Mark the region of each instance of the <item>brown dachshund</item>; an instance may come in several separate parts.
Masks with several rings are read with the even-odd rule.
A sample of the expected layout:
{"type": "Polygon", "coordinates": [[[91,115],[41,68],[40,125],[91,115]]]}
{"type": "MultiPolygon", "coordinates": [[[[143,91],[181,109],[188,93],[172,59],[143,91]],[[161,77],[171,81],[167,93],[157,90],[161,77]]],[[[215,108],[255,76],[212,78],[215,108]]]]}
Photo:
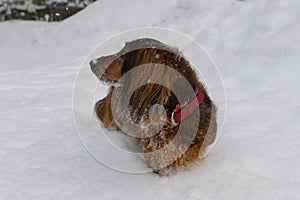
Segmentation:
{"type": "Polygon", "coordinates": [[[208,146],[213,143],[216,137],[217,130],[216,115],[216,107],[208,95],[203,84],[199,80],[195,72],[192,68],[189,63],[178,50],[156,40],[145,38],[129,42],[118,53],[92,60],[90,64],[93,73],[103,82],[112,84],[107,95],[104,99],[98,101],[95,106],[95,112],[97,116],[102,122],[104,127],[110,130],[119,130],[136,139],[137,145],[143,153],[146,164],[155,172],[162,174],[168,174],[179,169],[183,169],[198,161],[203,157],[208,146]],[[125,106],[119,106],[123,103],[125,106]]]}

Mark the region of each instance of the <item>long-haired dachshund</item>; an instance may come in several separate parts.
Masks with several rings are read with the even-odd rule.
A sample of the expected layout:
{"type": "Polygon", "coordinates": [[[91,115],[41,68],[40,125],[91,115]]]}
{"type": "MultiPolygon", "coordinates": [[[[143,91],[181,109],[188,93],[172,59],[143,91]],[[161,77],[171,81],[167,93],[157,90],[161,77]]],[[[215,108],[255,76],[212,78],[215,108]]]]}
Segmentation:
{"type": "Polygon", "coordinates": [[[178,50],[156,40],[145,38],[127,42],[125,45],[118,53],[92,60],[90,64],[93,73],[103,82],[112,84],[109,89],[108,95],[104,98],[95,104],[95,113],[106,129],[113,130],[119,130],[136,139],[137,145],[143,153],[146,164],[155,172],[162,174],[168,174],[173,171],[186,168],[204,156],[208,146],[213,143],[216,137],[217,130],[216,115],[216,108],[205,89],[204,85],[200,82],[190,64],[178,50]],[[126,106],[119,106],[123,104],[126,106]]]}

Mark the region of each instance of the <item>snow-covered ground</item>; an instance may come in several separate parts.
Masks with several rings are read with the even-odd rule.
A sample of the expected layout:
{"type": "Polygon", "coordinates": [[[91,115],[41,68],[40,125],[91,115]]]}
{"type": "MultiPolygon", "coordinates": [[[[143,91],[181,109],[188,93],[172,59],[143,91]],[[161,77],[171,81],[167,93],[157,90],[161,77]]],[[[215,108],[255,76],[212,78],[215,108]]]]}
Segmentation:
{"type": "Polygon", "coordinates": [[[186,199],[213,200],[234,199],[295,200],[300,199],[300,92],[299,88],[300,60],[300,2],[296,0],[247,0],[243,1],[227,0],[172,0],[168,1],[154,0],[117,0],[103,1],[99,0],[74,16],[60,23],[49,23],[16,21],[0,23],[0,89],[1,93],[0,110],[0,199],[186,199]],[[76,74],[87,55],[97,44],[112,35],[128,29],[145,26],[170,28],[185,33],[199,42],[209,51],[219,68],[224,81],[227,95],[227,114],[225,126],[219,142],[203,164],[169,177],[161,177],[152,173],[138,175],[122,173],[106,167],[94,159],[82,146],[74,126],[72,110],[72,91],[76,74]]]}

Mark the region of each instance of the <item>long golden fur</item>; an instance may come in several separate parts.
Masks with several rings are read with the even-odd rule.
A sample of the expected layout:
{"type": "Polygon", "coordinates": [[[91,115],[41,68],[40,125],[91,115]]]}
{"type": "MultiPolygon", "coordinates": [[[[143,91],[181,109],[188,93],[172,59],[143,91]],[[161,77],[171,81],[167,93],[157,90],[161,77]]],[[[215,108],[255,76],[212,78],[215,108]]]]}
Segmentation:
{"type": "MultiPolygon", "coordinates": [[[[149,119],[149,111],[153,105],[161,105],[165,110],[164,115],[172,113],[177,104],[183,103],[177,96],[189,97],[193,95],[186,89],[187,85],[181,78],[185,78],[193,89],[198,88],[199,92],[204,93],[204,101],[199,107],[198,112],[194,112],[186,119],[176,126],[171,124],[170,120],[164,120],[160,130],[156,133],[148,137],[136,137],[137,145],[141,147],[141,151],[145,153],[144,156],[146,164],[156,172],[163,174],[167,174],[175,170],[188,167],[204,155],[208,146],[214,142],[217,130],[216,115],[216,108],[207,93],[203,84],[199,81],[195,72],[181,53],[177,50],[166,45],[156,40],[144,38],[126,43],[125,47],[117,53],[109,56],[104,56],[90,62],[92,70],[101,81],[113,83],[117,83],[121,78],[125,74],[136,67],[143,66],[141,74],[133,74],[123,82],[121,92],[118,97],[120,98],[128,93],[133,83],[142,85],[133,92],[129,102],[130,112],[130,116],[133,122],[139,125],[143,120],[147,123],[152,123],[149,119]],[[186,140],[191,141],[183,151],[178,153],[178,148],[171,150],[170,149],[159,151],[171,143],[171,142],[180,131],[181,136],[175,143],[180,143],[186,140]],[[167,74],[166,69],[157,67],[149,67],[157,64],[164,65],[176,70],[180,75],[179,77],[173,77],[167,74]],[[156,84],[155,81],[159,81],[164,84],[156,84]],[[194,129],[197,133],[190,133],[194,129]],[[153,82],[147,84],[150,79],[153,82]],[[168,86],[172,86],[172,91],[168,86]],[[173,90],[177,90],[175,95],[173,90]]],[[[112,109],[113,103],[112,95],[117,86],[112,85],[110,88],[107,96],[103,99],[98,101],[95,106],[95,112],[97,116],[102,122],[104,127],[113,130],[123,130],[123,126],[126,127],[126,122],[119,119],[115,119],[112,109]]],[[[133,129],[134,135],[139,136],[140,133],[133,129]]],[[[161,113],[156,114],[161,116],[161,113]]]]}

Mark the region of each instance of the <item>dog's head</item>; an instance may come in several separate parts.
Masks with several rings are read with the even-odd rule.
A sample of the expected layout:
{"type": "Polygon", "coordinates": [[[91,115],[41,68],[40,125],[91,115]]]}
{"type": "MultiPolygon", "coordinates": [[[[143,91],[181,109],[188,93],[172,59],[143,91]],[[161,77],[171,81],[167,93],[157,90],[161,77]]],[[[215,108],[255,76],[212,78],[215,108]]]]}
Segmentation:
{"type": "Polygon", "coordinates": [[[163,105],[167,112],[171,111],[180,101],[174,94],[170,88],[165,86],[171,85],[178,90],[177,94],[184,97],[192,96],[192,94],[187,92],[186,87],[180,79],[183,77],[189,82],[189,87],[197,88],[198,83],[196,74],[187,61],[178,50],[170,47],[156,40],[145,38],[127,42],[121,50],[115,54],[101,57],[93,60],[90,63],[91,69],[96,76],[103,82],[117,85],[122,76],[136,67],[142,66],[142,72],[139,70],[138,74],[132,73],[128,77],[123,84],[123,90],[125,95],[133,82],[138,82],[142,86],[136,89],[130,100],[132,110],[135,115],[136,120],[148,109],[155,104],[163,105]],[[171,76],[166,72],[166,68],[162,67],[151,68],[150,66],[157,65],[157,64],[166,66],[176,70],[180,76],[178,77],[171,76]],[[159,80],[160,84],[154,84],[155,80],[159,80]],[[148,83],[146,82],[152,79],[152,83],[148,83]]]}
{"type": "Polygon", "coordinates": [[[108,83],[113,83],[118,81],[122,76],[125,73],[134,67],[140,65],[154,62],[155,53],[157,49],[167,49],[167,46],[160,42],[156,40],[150,39],[139,39],[129,42],[125,43],[125,45],[120,51],[113,55],[103,56],[99,58],[93,59],[90,63],[91,69],[96,76],[103,82],[108,83]]]}

